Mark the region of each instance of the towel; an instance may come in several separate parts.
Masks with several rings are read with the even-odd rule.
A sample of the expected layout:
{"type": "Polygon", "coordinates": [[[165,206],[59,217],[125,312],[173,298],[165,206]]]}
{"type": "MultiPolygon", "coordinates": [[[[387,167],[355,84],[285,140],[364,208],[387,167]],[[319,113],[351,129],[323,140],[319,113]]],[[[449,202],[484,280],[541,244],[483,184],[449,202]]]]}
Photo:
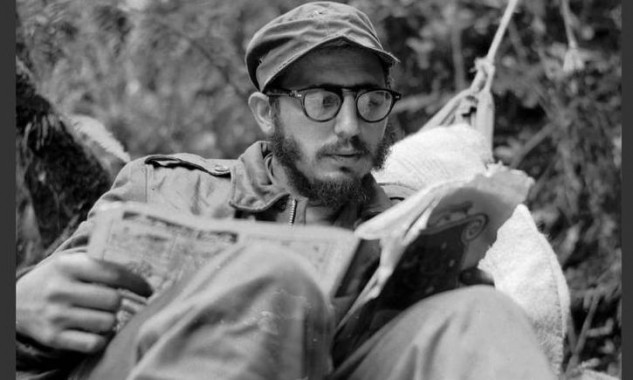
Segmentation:
{"type": "MultiPolygon", "coordinates": [[[[519,205],[513,214],[498,231],[497,239],[477,266],[492,275],[497,289],[508,295],[524,309],[535,330],[538,340],[554,371],[560,374],[562,367],[564,342],[570,310],[569,289],[556,255],[545,236],[540,233],[526,205],[519,205]]],[[[442,181],[454,179],[467,179],[486,170],[486,165],[493,162],[489,145],[482,134],[465,123],[422,130],[406,137],[394,145],[383,169],[374,173],[376,180],[391,197],[403,199],[426,186],[442,181]]]]}

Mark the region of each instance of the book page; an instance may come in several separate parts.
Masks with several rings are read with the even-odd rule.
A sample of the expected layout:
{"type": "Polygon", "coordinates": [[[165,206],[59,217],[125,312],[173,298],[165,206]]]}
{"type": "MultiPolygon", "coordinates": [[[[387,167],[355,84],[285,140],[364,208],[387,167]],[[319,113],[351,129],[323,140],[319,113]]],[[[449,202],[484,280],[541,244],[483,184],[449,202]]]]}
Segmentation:
{"type": "Polygon", "coordinates": [[[371,298],[377,296],[394,270],[406,248],[421,235],[427,235],[442,231],[449,225],[460,221],[471,220],[469,231],[473,235],[460,253],[460,269],[474,267],[484,256],[489,247],[495,242],[497,231],[512,214],[517,206],[525,200],[533,180],[523,172],[498,165],[492,165],[485,173],[476,175],[469,180],[446,181],[424,189],[383,213],[360,225],[354,233],[359,237],[365,239],[380,239],[382,248],[380,262],[373,284],[373,289],[366,295],[371,298]]]}
{"type": "Polygon", "coordinates": [[[497,231],[526,197],[533,180],[522,172],[495,165],[486,172],[467,180],[449,181],[424,189],[390,209],[359,226],[355,232],[360,237],[366,239],[379,239],[381,244],[380,263],[366,286],[337,326],[337,336],[333,354],[335,358],[344,356],[360,345],[376,331],[403,310],[426,297],[462,286],[460,276],[463,270],[476,267],[496,239],[497,231]]]}

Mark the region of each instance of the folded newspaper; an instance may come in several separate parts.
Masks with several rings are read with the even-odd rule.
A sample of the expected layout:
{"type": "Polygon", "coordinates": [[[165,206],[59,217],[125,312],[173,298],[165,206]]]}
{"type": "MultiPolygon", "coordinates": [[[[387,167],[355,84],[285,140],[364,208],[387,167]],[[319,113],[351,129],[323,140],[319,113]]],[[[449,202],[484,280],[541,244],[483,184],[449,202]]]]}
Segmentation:
{"type": "Polygon", "coordinates": [[[274,243],[289,248],[306,259],[313,267],[323,289],[331,298],[350,297],[356,300],[340,315],[338,334],[357,336],[361,325],[367,332],[377,328],[392,315],[424,297],[460,286],[459,275],[462,270],[476,266],[496,237],[497,230],[510,216],[517,205],[525,200],[533,180],[521,172],[493,164],[487,172],[466,180],[444,182],[424,189],[378,216],[362,224],[354,231],[329,226],[290,226],[276,223],[239,220],[217,220],[165,210],[146,204],[127,202],[113,204],[97,213],[88,248],[89,254],[101,259],[120,263],[144,277],[155,291],[148,300],[122,290],[124,301],[119,317],[119,328],[137,311],[173,284],[191,273],[220,252],[238,244],[274,243]],[[380,241],[379,259],[371,266],[367,263],[366,242],[380,241]],[[356,321],[352,330],[344,326],[351,318],[356,321]],[[361,277],[368,268],[373,272],[361,277]]]}

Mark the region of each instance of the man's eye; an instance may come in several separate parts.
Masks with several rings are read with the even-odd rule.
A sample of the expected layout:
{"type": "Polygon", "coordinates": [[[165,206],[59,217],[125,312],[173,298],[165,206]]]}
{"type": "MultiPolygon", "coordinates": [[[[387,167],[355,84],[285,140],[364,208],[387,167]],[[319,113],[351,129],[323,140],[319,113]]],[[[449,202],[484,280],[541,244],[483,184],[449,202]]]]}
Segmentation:
{"type": "Polygon", "coordinates": [[[367,106],[370,108],[376,108],[381,106],[383,102],[377,99],[372,99],[368,102],[367,106]]]}
{"type": "Polygon", "coordinates": [[[371,109],[374,108],[381,107],[386,101],[385,96],[381,94],[370,94],[372,95],[367,95],[363,97],[360,99],[362,104],[366,107],[371,109]]]}
{"type": "Polygon", "coordinates": [[[328,94],[327,94],[322,97],[321,103],[324,108],[328,108],[337,106],[338,104],[338,98],[336,95],[328,94]]]}

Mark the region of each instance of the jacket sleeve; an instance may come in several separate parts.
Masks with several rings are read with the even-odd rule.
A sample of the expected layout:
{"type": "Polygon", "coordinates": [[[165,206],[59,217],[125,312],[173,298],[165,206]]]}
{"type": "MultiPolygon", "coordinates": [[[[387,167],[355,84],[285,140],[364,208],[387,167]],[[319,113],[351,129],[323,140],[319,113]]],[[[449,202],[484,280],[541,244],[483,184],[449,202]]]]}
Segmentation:
{"type": "MultiPolygon", "coordinates": [[[[76,252],[86,252],[89,234],[93,227],[93,221],[96,210],[113,202],[128,201],[147,202],[147,189],[148,167],[141,158],[128,164],[120,171],[110,190],[100,197],[90,211],[86,220],[82,222],[72,236],[64,242],[47,258],[41,262],[44,262],[54,256],[76,252]]],[[[51,379],[64,378],[64,369],[77,363],[83,357],[74,352],[58,351],[43,346],[25,336],[16,333],[16,379],[51,379]]],[[[18,280],[29,272],[40,263],[23,269],[16,274],[18,280]]]]}

